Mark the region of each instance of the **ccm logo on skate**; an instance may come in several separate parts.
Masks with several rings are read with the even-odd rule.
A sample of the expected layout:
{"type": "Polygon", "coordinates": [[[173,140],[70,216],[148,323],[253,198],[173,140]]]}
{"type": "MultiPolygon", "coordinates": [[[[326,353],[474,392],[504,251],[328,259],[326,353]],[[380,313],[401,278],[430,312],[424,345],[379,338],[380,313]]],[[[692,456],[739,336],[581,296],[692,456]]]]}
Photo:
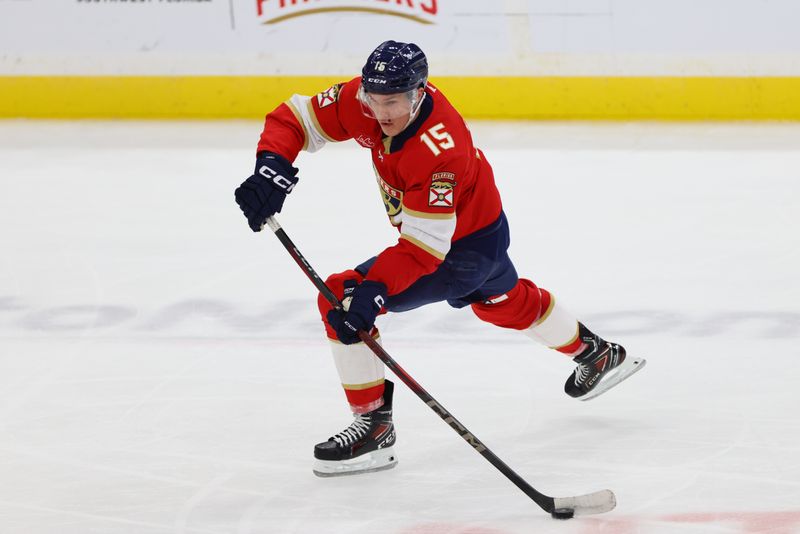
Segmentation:
{"type": "Polygon", "coordinates": [[[395,439],[395,434],[392,432],[385,440],[381,442],[378,446],[379,450],[381,448],[389,447],[394,443],[395,439]]]}
{"type": "Polygon", "coordinates": [[[466,441],[478,452],[482,452],[487,449],[482,443],[469,432],[439,404],[435,400],[431,399],[426,404],[439,414],[446,423],[458,432],[461,437],[466,441]]]}

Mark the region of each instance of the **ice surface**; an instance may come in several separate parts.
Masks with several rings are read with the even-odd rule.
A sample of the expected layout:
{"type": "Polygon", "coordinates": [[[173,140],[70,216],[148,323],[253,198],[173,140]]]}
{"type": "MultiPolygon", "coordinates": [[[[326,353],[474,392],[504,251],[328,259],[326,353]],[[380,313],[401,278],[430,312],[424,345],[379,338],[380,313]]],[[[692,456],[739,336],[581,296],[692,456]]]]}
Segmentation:
{"type": "MultiPolygon", "coordinates": [[[[617,389],[586,404],[564,396],[561,385],[573,367],[566,359],[523,338],[480,322],[469,312],[440,305],[379,319],[385,346],[395,359],[501,458],[541,492],[560,497],[613,488],[620,504],[612,513],[557,523],[507,481],[401,384],[395,400],[399,467],[364,477],[321,479],[311,475],[312,446],[351,422],[317,317],[314,290],[271,233],[251,234],[232,199],[235,186],[251,172],[260,122],[173,123],[8,121],[0,123],[0,530],[1,534],[306,533],[769,533],[800,533],[800,348],[800,125],[474,124],[473,135],[494,166],[512,228],[511,254],[521,274],[548,288],[594,330],[648,359],[648,367],[617,389]]],[[[352,266],[395,241],[395,231],[387,224],[366,151],[348,142],[299,159],[301,181],[278,219],[318,271],[326,274],[352,266]]]]}

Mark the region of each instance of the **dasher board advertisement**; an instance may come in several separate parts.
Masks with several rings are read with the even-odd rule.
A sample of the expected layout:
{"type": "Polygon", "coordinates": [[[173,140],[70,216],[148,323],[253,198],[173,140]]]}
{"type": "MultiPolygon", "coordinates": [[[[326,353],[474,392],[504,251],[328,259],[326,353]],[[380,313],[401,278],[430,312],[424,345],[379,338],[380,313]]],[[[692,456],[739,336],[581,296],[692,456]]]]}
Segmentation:
{"type": "Polygon", "coordinates": [[[367,53],[384,39],[414,41],[424,48],[438,74],[456,76],[800,76],[800,35],[795,26],[800,17],[800,2],[789,0],[675,0],[668,2],[653,0],[307,0],[0,0],[0,75],[348,75],[358,71],[367,53]]]}

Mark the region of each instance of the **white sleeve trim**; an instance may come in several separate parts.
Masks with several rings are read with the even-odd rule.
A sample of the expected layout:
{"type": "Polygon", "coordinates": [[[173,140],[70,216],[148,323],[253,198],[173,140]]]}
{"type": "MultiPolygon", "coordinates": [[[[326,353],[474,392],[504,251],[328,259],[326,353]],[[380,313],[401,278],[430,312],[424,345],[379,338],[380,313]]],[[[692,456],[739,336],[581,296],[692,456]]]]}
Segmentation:
{"type": "Polygon", "coordinates": [[[404,210],[403,215],[401,232],[403,236],[410,237],[412,242],[419,245],[421,243],[426,251],[442,259],[450,250],[452,237],[455,231],[456,225],[456,218],[455,214],[449,218],[427,218],[415,216],[404,210]]]}
{"type": "Polygon", "coordinates": [[[311,97],[295,94],[289,99],[288,103],[302,122],[302,126],[306,134],[307,145],[306,150],[312,153],[317,151],[323,147],[327,142],[327,138],[324,133],[320,131],[317,125],[316,117],[312,117],[311,104],[311,97]]]}

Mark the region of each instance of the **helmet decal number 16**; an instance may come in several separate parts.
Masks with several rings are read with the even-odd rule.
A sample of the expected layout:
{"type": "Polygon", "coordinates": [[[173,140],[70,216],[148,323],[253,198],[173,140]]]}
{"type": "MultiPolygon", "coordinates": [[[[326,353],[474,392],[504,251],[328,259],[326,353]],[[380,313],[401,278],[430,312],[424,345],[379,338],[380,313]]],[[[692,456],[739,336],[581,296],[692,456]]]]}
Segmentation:
{"type": "Polygon", "coordinates": [[[421,141],[425,143],[435,156],[438,156],[442,150],[446,150],[455,147],[455,143],[451,135],[445,131],[445,127],[443,123],[438,123],[420,136],[421,141]],[[435,140],[431,139],[431,135],[435,140]]]}

